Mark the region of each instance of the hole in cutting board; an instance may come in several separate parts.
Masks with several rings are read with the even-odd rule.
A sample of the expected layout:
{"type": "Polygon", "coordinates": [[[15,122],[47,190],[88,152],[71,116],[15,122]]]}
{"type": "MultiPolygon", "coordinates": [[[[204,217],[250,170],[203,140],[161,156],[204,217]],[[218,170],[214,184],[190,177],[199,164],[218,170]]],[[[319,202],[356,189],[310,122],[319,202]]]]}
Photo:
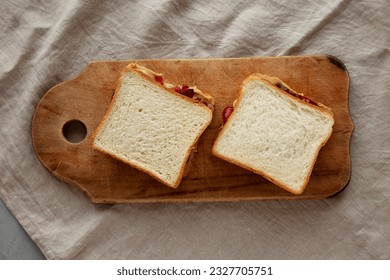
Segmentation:
{"type": "Polygon", "coordinates": [[[71,120],[64,124],[63,129],[62,127],[62,132],[64,136],[69,142],[74,143],[79,143],[85,139],[87,134],[87,129],[84,123],[78,120],[71,120]]]}

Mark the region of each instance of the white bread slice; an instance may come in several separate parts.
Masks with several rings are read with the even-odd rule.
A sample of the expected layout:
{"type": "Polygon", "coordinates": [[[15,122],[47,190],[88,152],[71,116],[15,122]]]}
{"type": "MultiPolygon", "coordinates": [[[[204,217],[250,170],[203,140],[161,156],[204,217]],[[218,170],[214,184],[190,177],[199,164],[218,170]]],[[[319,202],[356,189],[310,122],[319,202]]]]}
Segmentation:
{"type": "Polygon", "coordinates": [[[143,73],[145,69],[132,64],[127,67],[118,81],[112,102],[105,116],[92,137],[92,144],[94,148],[126,163],[148,174],[170,187],[177,188],[180,183],[191,153],[194,149],[199,138],[210,123],[212,118],[212,110],[202,103],[195,101],[157,83],[149,74],[154,72],[143,73]]]}
{"type": "Polygon", "coordinates": [[[333,114],[330,108],[314,101],[310,104],[297,97],[303,95],[294,91],[279,79],[260,74],[252,74],[244,81],[238,97],[234,104],[234,110],[219,134],[212,148],[212,154],[220,158],[261,175],[275,184],[294,194],[302,193],[307,184],[320,149],[328,140],[332,132],[332,127],[334,123],[333,114]]]}

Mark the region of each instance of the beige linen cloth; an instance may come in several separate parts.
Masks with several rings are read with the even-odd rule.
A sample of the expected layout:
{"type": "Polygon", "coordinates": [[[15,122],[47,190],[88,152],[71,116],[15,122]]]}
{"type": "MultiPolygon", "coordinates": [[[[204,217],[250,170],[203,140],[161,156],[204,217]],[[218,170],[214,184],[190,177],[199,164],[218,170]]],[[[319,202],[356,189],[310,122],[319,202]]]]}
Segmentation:
{"type": "MultiPolygon", "coordinates": [[[[0,196],[9,210],[48,259],[390,259],[390,47],[390,6],[388,1],[283,1],[77,1],[32,1],[1,1],[0,64],[0,196]],[[118,60],[160,58],[199,58],[295,55],[302,54],[330,54],[338,57],[346,63],[351,78],[350,97],[350,110],[355,126],[351,147],[353,171],[349,186],[337,196],[322,201],[269,201],[226,203],[120,205],[94,205],[75,188],[54,178],[40,163],[34,153],[31,137],[31,122],[34,111],[41,97],[53,86],[74,77],[92,60],[118,60]]],[[[9,258],[14,245],[10,244],[7,251],[0,252],[0,258],[9,258]]]]}

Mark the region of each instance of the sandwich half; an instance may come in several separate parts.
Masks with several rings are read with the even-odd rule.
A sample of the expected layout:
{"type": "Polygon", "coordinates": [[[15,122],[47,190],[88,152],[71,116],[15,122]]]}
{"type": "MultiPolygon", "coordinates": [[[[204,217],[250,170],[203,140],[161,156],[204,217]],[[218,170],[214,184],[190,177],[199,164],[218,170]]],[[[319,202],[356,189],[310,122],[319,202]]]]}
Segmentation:
{"type": "Polygon", "coordinates": [[[334,122],[333,114],[331,109],[295,91],[277,78],[256,73],[251,75],[244,80],[239,94],[232,107],[226,107],[223,112],[224,124],[212,148],[212,154],[220,158],[261,175],[278,186],[294,194],[302,194],[308,182],[321,147],[325,144],[331,135],[334,122]]]}
{"type": "Polygon", "coordinates": [[[177,188],[183,177],[191,155],[195,151],[198,140],[212,120],[214,101],[210,95],[202,92],[194,86],[182,85],[177,85],[165,80],[163,75],[134,63],[126,67],[117,83],[114,95],[106,115],[92,136],[92,147],[124,162],[148,174],[169,187],[177,188]]]}

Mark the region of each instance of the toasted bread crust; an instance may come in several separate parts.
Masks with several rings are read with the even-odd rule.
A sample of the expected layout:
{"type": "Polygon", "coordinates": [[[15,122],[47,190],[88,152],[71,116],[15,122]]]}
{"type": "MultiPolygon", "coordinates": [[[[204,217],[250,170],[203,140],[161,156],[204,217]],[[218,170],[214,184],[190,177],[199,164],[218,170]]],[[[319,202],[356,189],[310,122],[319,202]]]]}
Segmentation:
{"type": "Polygon", "coordinates": [[[212,118],[212,109],[211,109],[202,103],[185,96],[165,87],[147,75],[139,71],[134,71],[134,64],[132,63],[125,68],[122,72],[121,75],[117,81],[115,86],[115,90],[110,104],[102,120],[98,126],[92,134],[90,139],[90,143],[93,148],[103,153],[108,155],[117,160],[119,160],[149,175],[158,181],[172,188],[177,188],[180,184],[183,177],[189,172],[189,168],[191,163],[191,153],[195,150],[200,137],[208,126],[210,125],[212,118]],[[195,106],[199,106],[205,109],[205,112],[211,114],[210,119],[202,128],[200,132],[196,137],[189,148],[186,152],[185,159],[181,167],[176,181],[172,184],[169,182],[163,180],[152,172],[137,164],[129,161],[123,158],[109,152],[99,147],[94,144],[96,138],[110,114],[113,108],[121,87],[122,85],[123,76],[130,71],[138,75],[152,83],[162,88],[167,94],[171,94],[179,97],[195,106]]]}
{"type": "MultiPolygon", "coordinates": [[[[262,170],[251,167],[246,164],[230,158],[225,156],[221,154],[216,150],[216,146],[218,145],[220,140],[224,133],[226,127],[234,117],[236,111],[234,110],[231,115],[221,129],[216,139],[212,148],[211,153],[215,156],[221,159],[241,167],[252,172],[262,176],[276,185],[294,194],[298,195],[302,193],[306,187],[308,183],[317,158],[320,150],[326,143],[332,134],[332,130],[328,133],[324,140],[319,146],[315,153],[315,155],[310,165],[309,170],[302,185],[299,190],[294,189],[279,181],[266,173],[262,170]]],[[[280,93],[295,101],[300,102],[304,106],[308,106],[325,114],[334,121],[333,114],[332,110],[324,105],[319,103],[317,103],[321,105],[318,106],[310,104],[298,98],[293,96],[275,85],[276,83],[280,83],[294,93],[302,95],[304,94],[298,93],[292,89],[286,84],[276,77],[272,77],[258,73],[249,75],[243,82],[243,85],[240,90],[234,104],[239,104],[242,98],[245,85],[252,80],[257,80],[267,84],[272,87],[280,93]]]]}

